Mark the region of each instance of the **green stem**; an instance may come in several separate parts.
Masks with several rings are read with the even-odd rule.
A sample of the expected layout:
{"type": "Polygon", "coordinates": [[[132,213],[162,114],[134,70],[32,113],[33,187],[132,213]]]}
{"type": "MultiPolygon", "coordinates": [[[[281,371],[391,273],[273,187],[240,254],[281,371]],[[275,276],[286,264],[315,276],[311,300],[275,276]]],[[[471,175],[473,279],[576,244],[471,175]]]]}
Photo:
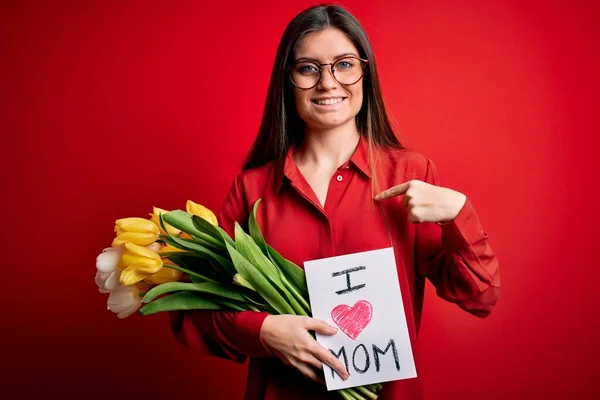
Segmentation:
{"type": "Polygon", "coordinates": [[[380,390],[381,390],[382,386],[382,384],[378,383],[377,384],[373,384],[365,386],[369,389],[369,390],[375,393],[380,390]]]}
{"type": "Polygon", "coordinates": [[[343,400],[355,400],[355,398],[351,395],[349,394],[347,390],[340,390],[336,391],[345,399],[343,400]]]}
{"type": "Polygon", "coordinates": [[[209,282],[217,282],[217,281],[202,275],[176,265],[169,264],[163,263],[163,266],[169,268],[174,269],[192,276],[205,280],[209,282]]]}
{"type": "Polygon", "coordinates": [[[354,389],[356,388],[348,388],[350,389],[345,389],[355,398],[353,399],[362,400],[368,400],[364,397],[359,393],[354,389]]]}
{"type": "Polygon", "coordinates": [[[378,396],[366,387],[364,386],[359,386],[354,388],[361,393],[368,397],[369,399],[373,400],[377,400],[378,396]]]}

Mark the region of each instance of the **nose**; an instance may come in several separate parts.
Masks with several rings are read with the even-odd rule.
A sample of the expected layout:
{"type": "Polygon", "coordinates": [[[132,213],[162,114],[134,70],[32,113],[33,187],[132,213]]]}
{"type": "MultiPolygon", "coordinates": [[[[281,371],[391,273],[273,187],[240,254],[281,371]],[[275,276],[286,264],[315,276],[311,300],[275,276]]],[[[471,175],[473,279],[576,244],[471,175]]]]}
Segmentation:
{"type": "Polygon", "coordinates": [[[318,87],[321,89],[325,90],[329,90],[337,88],[338,83],[334,77],[333,72],[330,66],[328,65],[322,68],[321,77],[318,87]]]}

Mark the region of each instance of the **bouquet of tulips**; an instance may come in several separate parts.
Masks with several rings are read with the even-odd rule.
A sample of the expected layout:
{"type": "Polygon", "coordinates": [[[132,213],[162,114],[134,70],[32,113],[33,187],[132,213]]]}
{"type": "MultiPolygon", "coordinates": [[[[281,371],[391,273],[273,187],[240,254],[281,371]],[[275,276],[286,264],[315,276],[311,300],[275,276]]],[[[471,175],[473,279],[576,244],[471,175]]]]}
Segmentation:
{"type": "MultiPolygon", "coordinates": [[[[97,258],[96,282],[101,293],[109,293],[108,309],[116,313],[119,318],[124,318],[138,311],[143,316],[165,311],[203,309],[207,310],[260,311],[277,314],[311,315],[305,278],[303,269],[283,257],[266,243],[256,221],[256,213],[260,199],[254,205],[248,221],[248,233],[235,221],[233,239],[218,225],[216,217],[208,208],[188,200],[185,211],[179,210],[168,211],[155,207],[150,219],[138,218],[117,219],[115,227],[116,236],[111,247],[105,249],[97,258]]],[[[338,390],[343,399],[377,399],[377,392],[382,386],[378,384],[338,390]]]]}

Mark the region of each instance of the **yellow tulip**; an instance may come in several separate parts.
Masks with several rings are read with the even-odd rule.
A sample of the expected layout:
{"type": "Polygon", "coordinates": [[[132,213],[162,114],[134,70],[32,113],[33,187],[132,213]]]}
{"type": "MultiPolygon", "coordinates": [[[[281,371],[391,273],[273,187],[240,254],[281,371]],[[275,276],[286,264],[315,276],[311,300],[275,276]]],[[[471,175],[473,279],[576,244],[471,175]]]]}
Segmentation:
{"type": "Polygon", "coordinates": [[[208,221],[213,225],[218,225],[218,221],[214,213],[209,209],[205,207],[190,200],[188,200],[186,204],[186,209],[187,213],[198,216],[208,221]]]}
{"type": "Polygon", "coordinates": [[[160,271],[163,266],[163,263],[159,255],[155,252],[147,248],[131,243],[124,243],[125,251],[122,257],[121,264],[124,269],[121,274],[120,281],[122,285],[131,285],[140,281],[160,271]]]}
{"type": "Polygon", "coordinates": [[[156,273],[145,278],[144,282],[151,284],[157,285],[168,282],[175,282],[180,280],[184,274],[181,272],[172,268],[163,267],[156,273]]]}
{"type": "MultiPolygon", "coordinates": [[[[151,215],[150,221],[152,221],[158,228],[160,233],[164,235],[168,234],[167,233],[162,227],[160,223],[160,218],[158,217],[162,214],[168,213],[169,211],[156,207],[153,207],[153,214],[149,214],[151,215]]],[[[165,225],[167,228],[168,232],[172,235],[177,235],[181,232],[180,230],[169,225],[165,223],[165,225]]]]}
{"type": "Polygon", "coordinates": [[[135,217],[125,218],[116,221],[115,230],[117,235],[112,244],[114,246],[120,246],[128,242],[143,246],[147,246],[153,243],[158,239],[159,231],[158,227],[149,220],[135,217]]]}

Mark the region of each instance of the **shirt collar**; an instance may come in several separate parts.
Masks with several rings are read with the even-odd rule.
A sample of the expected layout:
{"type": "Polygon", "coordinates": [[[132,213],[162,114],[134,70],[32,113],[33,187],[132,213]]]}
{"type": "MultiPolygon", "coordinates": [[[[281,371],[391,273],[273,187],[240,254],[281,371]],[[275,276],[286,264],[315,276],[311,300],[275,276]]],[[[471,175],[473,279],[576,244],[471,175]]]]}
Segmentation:
{"type": "MultiPolygon", "coordinates": [[[[275,187],[277,195],[279,195],[283,189],[286,178],[290,181],[293,181],[299,172],[293,158],[294,150],[294,145],[292,144],[288,149],[287,153],[285,158],[277,161],[274,163],[275,169],[275,187]]],[[[366,178],[371,179],[371,171],[368,162],[368,142],[366,138],[361,135],[355,151],[349,160],[349,163],[353,164],[366,178]]]]}

